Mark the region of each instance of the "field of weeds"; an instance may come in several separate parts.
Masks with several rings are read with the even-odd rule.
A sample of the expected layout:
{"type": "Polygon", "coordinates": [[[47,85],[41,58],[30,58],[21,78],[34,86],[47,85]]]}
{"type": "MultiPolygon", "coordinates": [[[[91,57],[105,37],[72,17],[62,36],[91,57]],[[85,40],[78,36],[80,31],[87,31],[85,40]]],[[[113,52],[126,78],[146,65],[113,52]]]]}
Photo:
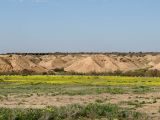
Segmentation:
{"type": "Polygon", "coordinates": [[[86,119],[86,120],[91,119],[110,119],[129,120],[127,119],[136,120],[146,120],[148,119],[159,120],[160,116],[160,78],[134,77],[107,76],[0,76],[0,120],[42,120],[55,120],[65,119],[69,120],[86,119]]]}
{"type": "Polygon", "coordinates": [[[139,85],[148,86],[160,86],[160,78],[146,77],[130,77],[112,76],[0,76],[0,82],[3,83],[7,83],[24,84],[35,84],[42,83],[62,85],[103,85],[110,86],[108,85],[119,86],[141,86],[139,85]]]}

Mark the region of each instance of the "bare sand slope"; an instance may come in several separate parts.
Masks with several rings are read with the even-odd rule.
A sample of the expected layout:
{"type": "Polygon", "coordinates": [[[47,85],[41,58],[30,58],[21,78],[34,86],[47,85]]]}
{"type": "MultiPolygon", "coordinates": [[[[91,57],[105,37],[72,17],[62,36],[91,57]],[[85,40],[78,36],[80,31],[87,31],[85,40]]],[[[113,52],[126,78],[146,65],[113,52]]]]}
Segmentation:
{"type": "Polygon", "coordinates": [[[113,72],[119,70],[126,72],[127,71],[145,68],[155,69],[160,70],[160,55],[145,55],[141,56],[133,55],[132,56],[128,55],[123,55],[125,56],[120,55],[110,54],[111,55],[99,54],[74,54],[76,55],[70,54],[66,54],[64,55],[0,55],[0,72],[20,72],[25,70],[32,71],[37,73],[41,73],[50,71],[57,68],[64,68],[65,71],[70,71],[81,73],[98,72],[96,73],[109,72],[113,72]]]}

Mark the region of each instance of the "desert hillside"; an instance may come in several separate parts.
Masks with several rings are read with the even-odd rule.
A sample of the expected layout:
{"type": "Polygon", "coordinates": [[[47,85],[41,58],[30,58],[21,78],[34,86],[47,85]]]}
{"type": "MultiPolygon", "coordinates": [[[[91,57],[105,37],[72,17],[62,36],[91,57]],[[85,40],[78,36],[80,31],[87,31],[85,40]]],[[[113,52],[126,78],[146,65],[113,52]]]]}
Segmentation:
{"type": "Polygon", "coordinates": [[[99,73],[112,72],[119,70],[124,72],[129,71],[147,68],[150,69],[155,69],[160,70],[160,54],[129,54],[129,53],[124,55],[114,54],[85,54],[80,54],[82,53],[76,54],[70,54],[66,53],[68,54],[51,54],[46,55],[26,54],[10,54],[0,55],[0,73],[14,72],[31,71],[29,72],[40,73],[46,73],[52,71],[56,69],[62,69],[62,68],[67,72],[86,73],[95,72],[99,73]]]}

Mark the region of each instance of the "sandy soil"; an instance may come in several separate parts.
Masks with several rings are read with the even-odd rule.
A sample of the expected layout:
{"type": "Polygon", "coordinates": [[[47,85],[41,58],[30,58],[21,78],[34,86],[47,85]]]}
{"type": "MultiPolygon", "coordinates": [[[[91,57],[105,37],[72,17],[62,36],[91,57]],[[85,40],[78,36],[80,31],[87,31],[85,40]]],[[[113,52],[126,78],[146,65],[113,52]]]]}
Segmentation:
{"type": "Polygon", "coordinates": [[[15,108],[43,108],[47,106],[55,106],[60,107],[58,106],[63,106],[71,104],[76,104],[76,103],[84,105],[89,103],[93,103],[99,101],[100,101],[103,103],[110,103],[117,104],[122,107],[132,108],[136,111],[145,113],[153,118],[153,120],[159,120],[160,118],[160,93],[156,92],[158,93],[135,94],[132,93],[128,94],[114,94],[116,95],[111,94],[107,94],[91,95],[82,95],[84,96],[78,95],[74,96],[62,95],[55,96],[49,95],[40,94],[24,95],[8,95],[8,97],[1,99],[0,106],[0,107],[15,108]],[[137,107],[131,104],[126,104],[127,102],[131,102],[136,103],[142,106],[137,107]]]}
{"type": "Polygon", "coordinates": [[[160,70],[160,55],[158,54],[154,56],[155,55],[151,55],[137,56],[136,55],[130,56],[129,54],[124,56],[116,55],[112,54],[108,55],[100,54],[83,54],[85,55],[79,54],[74,55],[68,54],[67,56],[67,54],[63,56],[61,55],[44,55],[40,56],[32,55],[0,55],[0,72],[22,72],[25,70],[31,71],[37,73],[42,73],[50,71],[56,68],[64,68],[65,71],[70,72],[72,71],[81,73],[100,72],[113,72],[119,70],[126,72],[127,71],[146,68],[156,69],[160,70]]]}

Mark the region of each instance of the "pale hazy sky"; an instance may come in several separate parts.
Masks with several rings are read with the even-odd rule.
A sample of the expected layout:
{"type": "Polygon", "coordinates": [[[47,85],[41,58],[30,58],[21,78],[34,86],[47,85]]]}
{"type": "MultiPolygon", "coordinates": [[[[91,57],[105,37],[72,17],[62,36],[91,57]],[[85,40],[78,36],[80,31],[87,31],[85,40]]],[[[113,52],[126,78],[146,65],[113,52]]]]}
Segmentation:
{"type": "Polygon", "coordinates": [[[160,0],[0,0],[0,52],[56,52],[54,51],[67,52],[92,51],[99,52],[101,51],[106,52],[117,51],[121,52],[136,51],[160,51],[160,0]]]}

